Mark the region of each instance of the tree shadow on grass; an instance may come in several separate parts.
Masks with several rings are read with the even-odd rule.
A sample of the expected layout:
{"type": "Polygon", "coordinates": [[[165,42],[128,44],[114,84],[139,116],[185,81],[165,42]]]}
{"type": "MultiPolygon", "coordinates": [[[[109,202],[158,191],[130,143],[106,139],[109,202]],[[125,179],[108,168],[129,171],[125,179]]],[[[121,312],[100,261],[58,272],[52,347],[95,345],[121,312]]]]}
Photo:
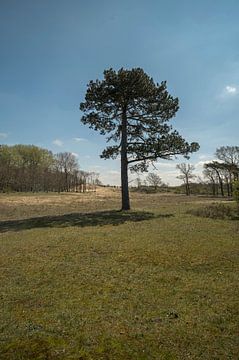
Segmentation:
{"type": "Polygon", "coordinates": [[[155,215],[154,213],[142,211],[130,211],[126,212],[114,210],[110,211],[106,211],[87,213],[71,213],[62,215],[50,216],[36,217],[18,220],[0,221],[0,233],[11,231],[18,231],[36,228],[48,228],[46,227],[55,228],[61,228],[73,226],[83,227],[92,226],[97,226],[112,225],[114,226],[122,224],[128,221],[133,222],[138,222],[152,219],[157,218],[166,218],[174,216],[173,214],[167,214],[155,215]]]}

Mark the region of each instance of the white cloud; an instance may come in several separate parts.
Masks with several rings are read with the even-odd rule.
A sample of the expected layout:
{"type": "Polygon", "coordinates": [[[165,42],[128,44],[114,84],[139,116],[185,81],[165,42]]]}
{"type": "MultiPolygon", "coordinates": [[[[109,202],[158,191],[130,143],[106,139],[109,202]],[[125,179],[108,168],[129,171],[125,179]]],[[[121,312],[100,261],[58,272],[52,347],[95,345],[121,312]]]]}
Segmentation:
{"type": "Polygon", "coordinates": [[[109,170],[107,173],[111,175],[120,175],[120,171],[114,170],[109,170]]]}
{"type": "Polygon", "coordinates": [[[105,184],[117,185],[118,187],[120,184],[120,171],[114,170],[107,170],[103,172],[100,172],[100,180],[105,184]]]}
{"type": "Polygon", "coordinates": [[[78,158],[79,156],[77,153],[73,152],[71,154],[78,158]]]}
{"type": "Polygon", "coordinates": [[[203,154],[201,154],[198,156],[199,160],[208,160],[208,162],[210,157],[211,159],[211,155],[203,154]]]}
{"type": "Polygon", "coordinates": [[[238,95],[239,93],[239,87],[235,85],[226,85],[222,90],[220,94],[218,94],[218,99],[224,100],[230,98],[232,98],[238,95]]]}
{"type": "Polygon", "coordinates": [[[228,85],[225,87],[226,93],[227,93],[232,95],[237,93],[238,90],[236,86],[232,86],[228,85]]]}
{"type": "Polygon", "coordinates": [[[196,168],[201,167],[201,169],[204,165],[205,164],[210,162],[212,162],[208,160],[206,161],[200,160],[200,161],[194,164],[194,165],[196,168]]]}
{"type": "Polygon", "coordinates": [[[171,169],[176,167],[175,163],[171,162],[166,163],[168,162],[163,163],[165,162],[157,162],[156,161],[155,166],[159,168],[158,169],[160,172],[160,168],[166,168],[171,169]]]}
{"type": "Polygon", "coordinates": [[[78,137],[72,139],[77,142],[82,142],[87,141],[87,139],[78,137]]]}
{"type": "Polygon", "coordinates": [[[63,142],[59,139],[55,139],[52,143],[55,145],[60,147],[63,146],[63,142]]]}
{"type": "Polygon", "coordinates": [[[93,169],[103,169],[103,166],[99,165],[95,165],[92,167],[91,168],[90,172],[92,170],[93,172],[93,169]]]}
{"type": "Polygon", "coordinates": [[[8,134],[6,133],[0,133],[0,138],[7,138],[8,136],[8,134]]]}

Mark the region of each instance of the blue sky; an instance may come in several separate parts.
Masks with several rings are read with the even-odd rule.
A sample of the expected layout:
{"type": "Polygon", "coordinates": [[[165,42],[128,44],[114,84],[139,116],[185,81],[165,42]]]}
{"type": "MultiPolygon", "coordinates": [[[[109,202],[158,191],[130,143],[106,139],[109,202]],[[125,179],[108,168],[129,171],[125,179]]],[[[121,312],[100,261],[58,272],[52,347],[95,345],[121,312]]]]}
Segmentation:
{"type": "MultiPolygon", "coordinates": [[[[102,78],[103,70],[112,67],[117,70],[122,67],[128,68],[141,67],[157,82],[167,80],[169,92],[180,99],[180,110],[171,123],[189,141],[198,141],[201,146],[200,151],[191,157],[190,163],[194,163],[199,174],[204,161],[212,159],[216,148],[225,145],[238,145],[239,119],[239,0],[166,0],[100,0],[43,0],[39,1],[27,0],[0,0],[0,143],[11,144],[35,144],[56,152],[69,151],[77,154],[81,169],[98,171],[104,183],[119,184],[119,161],[102,160],[98,157],[105,145],[104,137],[82,125],[80,119],[79,103],[83,101],[87,83],[92,79],[102,78]]],[[[175,162],[158,161],[157,169],[164,181],[173,184],[177,183],[176,163],[185,161],[182,157],[175,162]]]]}

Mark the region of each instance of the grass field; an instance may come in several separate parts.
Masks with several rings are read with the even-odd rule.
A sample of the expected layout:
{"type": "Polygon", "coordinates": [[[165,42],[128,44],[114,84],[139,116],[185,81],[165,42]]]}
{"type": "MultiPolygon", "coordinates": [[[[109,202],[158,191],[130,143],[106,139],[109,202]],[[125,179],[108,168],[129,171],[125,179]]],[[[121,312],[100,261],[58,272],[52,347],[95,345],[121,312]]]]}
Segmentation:
{"type": "MultiPolygon", "coordinates": [[[[0,201],[0,302],[0,359],[13,360],[104,359],[135,360],[152,359],[162,360],[177,359],[239,359],[238,326],[238,269],[239,227],[238,220],[218,220],[190,215],[187,211],[214,203],[215,199],[199,197],[187,197],[179,195],[147,194],[132,193],[132,211],[125,213],[117,211],[120,207],[120,190],[104,189],[95,193],[79,194],[41,194],[37,195],[21,194],[0,194],[0,201]]],[[[235,206],[231,201],[228,206],[235,206]]]]}

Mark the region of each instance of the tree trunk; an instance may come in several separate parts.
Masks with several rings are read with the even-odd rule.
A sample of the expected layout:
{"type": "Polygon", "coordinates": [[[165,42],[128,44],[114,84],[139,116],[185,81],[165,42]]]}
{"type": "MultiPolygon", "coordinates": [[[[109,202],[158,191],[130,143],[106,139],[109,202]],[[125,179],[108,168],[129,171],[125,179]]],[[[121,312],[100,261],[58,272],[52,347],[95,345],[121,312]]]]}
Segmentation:
{"type": "Polygon", "coordinates": [[[185,183],[186,187],[186,195],[189,196],[190,194],[190,190],[188,177],[186,176],[185,182],[187,183],[185,183]]]}
{"type": "Polygon", "coordinates": [[[226,184],[227,194],[229,198],[230,196],[230,187],[228,178],[226,178],[226,184]]]}
{"type": "Polygon", "coordinates": [[[127,149],[127,121],[126,110],[123,110],[121,128],[122,126],[121,143],[121,185],[122,205],[122,210],[130,210],[129,190],[128,187],[128,170],[127,149]]]}
{"type": "Polygon", "coordinates": [[[223,182],[219,172],[215,167],[215,170],[217,174],[220,187],[222,197],[223,196],[224,196],[223,182]]]}
{"type": "Polygon", "coordinates": [[[221,178],[219,178],[220,188],[222,197],[223,196],[224,196],[223,182],[221,178]]]}
{"type": "Polygon", "coordinates": [[[233,192],[232,179],[232,175],[230,171],[229,174],[229,183],[230,191],[230,195],[231,197],[233,192]]]}
{"type": "Polygon", "coordinates": [[[215,196],[216,194],[216,188],[215,183],[216,182],[212,181],[212,195],[215,196]]]}

